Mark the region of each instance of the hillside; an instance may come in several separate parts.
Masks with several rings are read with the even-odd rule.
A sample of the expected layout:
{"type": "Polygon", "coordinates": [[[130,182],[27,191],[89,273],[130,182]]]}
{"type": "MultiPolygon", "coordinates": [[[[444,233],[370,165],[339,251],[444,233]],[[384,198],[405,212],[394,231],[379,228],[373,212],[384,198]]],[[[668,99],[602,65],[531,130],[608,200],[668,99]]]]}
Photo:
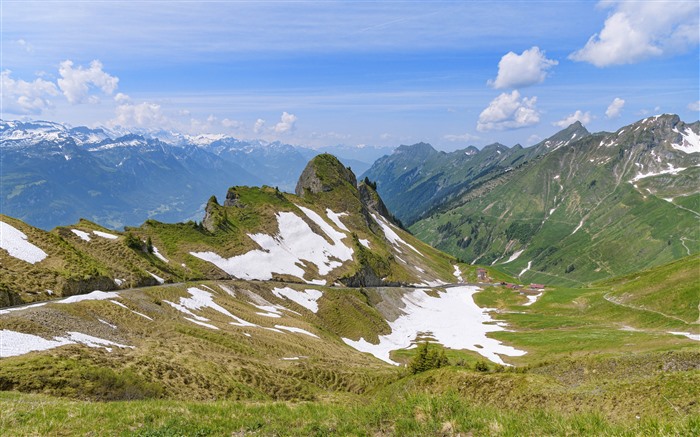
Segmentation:
{"type": "Polygon", "coordinates": [[[578,121],[553,136],[530,148],[523,148],[519,145],[510,148],[498,143],[486,146],[480,150],[474,146],[448,153],[436,151],[430,144],[420,143],[410,146],[400,146],[391,154],[378,159],[366,173],[362,175],[377,183],[378,190],[394,215],[407,225],[411,225],[418,220],[428,216],[435,209],[455,199],[477,196],[483,191],[492,189],[508,180],[511,171],[522,169],[531,160],[567,145],[590,134],[578,121]]]}
{"type": "Polygon", "coordinates": [[[167,224],[151,221],[117,234],[86,221],[46,232],[2,216],[0,263],[7,307],[0,310],[0,386],[0,431],[42,434],[82,432],[81,424],[70,418],[58,421],[24,420],[28,406],[43,403],[50,414],[61,416],[63,407],[80,405],[84,420],[107,413],[102,432],[112,435],[117,428],[148,434],[229,434],[235,431],[302,435],[311,429],[364,434],[389,428],[410,433],[433,433],[448,421],[453,430],[492,429],[607,433],[629,427],[640,413],[645,419],[642,430],[654,433],[661,429],[684,433],[691,429],[698,414],[697,312],[685,304],[690,288],[680,288],[664,308],[654,306],[665,283],[684,284],[694,274],[698,256],[592,288],[508,289],[499,282],[518,280],[493,270],[479,280],[477,267],[463,264],[421,242],[392,223],[380,196],[331,155],[319,155],[307,164],[292,195],[271,188],[231,187],[222,203],[211,197],[202,223],[167,224]],[[263,407],[269,419],[255,423],[234,419],[202,426],[202,414],[174,413],[172,401],[213,418],[236,409],[242,415],[263,407]],[[414,375],[406,367],[427,340],[431,350],[444,352],[447,366],[414,375]],[[88,403],[84,400],[141,401],[137,404],[88,403]],[[288,412],[309,407],[319,412],[309,417],[288,412]],[[61,288],[67,275],[79,289],[61,288]],[[152,419],[128,413],[135,405],[152,419]],[[449,411],[471,411],[471,420],[449,411]],[[341,426],[337,418],[357,417],[341,426]]]}
{"type": "Polygon", "coordinates": [[[530,159],[527,164],[496,176],[491,186],[477,188],[442,203],[426,217],[411,225],[410,229],[421,239],[467,262],[494,266],[524,281],[575,285],[629,273],[700,252],[698,225],[699,211],[697,185],[700,157],[697,148],[700,123],[685,124],[676,116],[664,115],[643,120],[614,132],[589,135],[530,159]]]}

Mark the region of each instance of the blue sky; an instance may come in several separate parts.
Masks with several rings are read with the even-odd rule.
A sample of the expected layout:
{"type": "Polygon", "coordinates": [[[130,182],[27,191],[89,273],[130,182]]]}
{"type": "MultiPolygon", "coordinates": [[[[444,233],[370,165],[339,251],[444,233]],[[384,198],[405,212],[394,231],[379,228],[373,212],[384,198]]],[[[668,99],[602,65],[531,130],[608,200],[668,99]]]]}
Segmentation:
{"type": "Polygon", "coordinates": [[[261,138],[311,146],[342,144],[398,145],[425,141],[444,151],[498,141],[507,145],[535,143],[578,119],[592,131],[613,130],[651,114],[664,112],[677,113],[686,121],[698,120],[700,65],[697,1],[560,1],[382,2],[350,1],[334,2],[220,1],[212,2],[2,1],[2,119],[46,119],[75,125],[162,128],[192,133],[225,133],[242,138],[261,138]]]}

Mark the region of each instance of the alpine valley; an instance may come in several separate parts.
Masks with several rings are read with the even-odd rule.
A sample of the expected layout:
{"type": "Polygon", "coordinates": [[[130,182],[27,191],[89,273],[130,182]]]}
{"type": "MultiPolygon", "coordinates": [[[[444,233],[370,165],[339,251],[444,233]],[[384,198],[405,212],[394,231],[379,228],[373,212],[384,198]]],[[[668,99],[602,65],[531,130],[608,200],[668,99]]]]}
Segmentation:
{"type": "Polygon", "coordinates": [[[0,435],[700,435],[699,201],[700,121],[688,125],[672,114],[648,118],[611,133],[590,133],[578,122],[533,147],[493,145],[443,153],[424,143],[402,147],[379,159],[358,179],[351,168],[364,169],[347,151],[345,160],[280,144],[244,144],[231,138],[198,138],[69,127],[51,122],[6,122],[2,123],[3,201],[5,215],[0,215],[0,435]],[[122,227],[140,217],[142,225],[122,227]]]}

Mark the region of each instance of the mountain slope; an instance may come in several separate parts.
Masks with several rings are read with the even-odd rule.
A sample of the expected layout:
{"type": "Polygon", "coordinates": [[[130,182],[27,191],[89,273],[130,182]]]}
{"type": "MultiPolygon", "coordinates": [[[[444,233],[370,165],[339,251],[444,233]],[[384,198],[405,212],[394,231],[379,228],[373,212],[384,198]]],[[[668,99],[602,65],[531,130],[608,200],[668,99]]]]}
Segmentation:
{"type": "Polygon", "coordinates": [[[518,171],[513,171],[505,183],[471,196],[467,194],[441,206],[435,214],[414,224],[411,229],[420,238],[448,252],[474,263],[491,264],[526,281],[573,284],[629,273],[700,251],[700,242],[697,234],[699,217],[697,183],[700,170],[700,153],[694,152],[700,123],[687,125],[671,114],[645,119],[611,134],[602,133],[588,136],[543,155],[518,171]]]}
{"type": "Polygon", "coordinates": [[[391,155],[378,159],[363,176],[377,183],[378,190],[385,200],[390,210],[403,222],[409,225],[426,216],[434,209],[439,207],[455,198],[459,198],[467,193],[493,188],[508,179],[508,173],[525,165],[530,160],[564,146],[571,142],[589,135],[587,130],[578,122],[553,136],[530,148],[524,149],[520,145],[510,148],[497,143],[487,146],[480,150],[472,147],[450,153],[438,152],[428,144],[421,143],[410,146],[401,146],[391,155]]]}

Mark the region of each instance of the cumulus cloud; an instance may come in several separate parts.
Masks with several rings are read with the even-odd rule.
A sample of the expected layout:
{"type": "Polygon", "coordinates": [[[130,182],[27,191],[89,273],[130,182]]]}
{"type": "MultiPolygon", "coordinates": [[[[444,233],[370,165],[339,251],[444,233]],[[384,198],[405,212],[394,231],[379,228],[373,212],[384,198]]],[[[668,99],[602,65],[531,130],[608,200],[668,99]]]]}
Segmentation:
{"type": "Polygon", "coordinates": [[[582,49],[572,53],[569,58],[576,61],[588,62],[598,67],[635,63],[653,57],[682,52],[698,44],[700,38],[698,21],[700,5],[697,1],[680,2],[676,1],[656,1],[611,0],[599,3],[604,7],[611,7],[613,11],[606,20],[600,34],[594,34],[582,49]]]}
{"type": "Polygon", "coordinates": [[[592,119],[590,112],[582,112],[581,110],[577,110],[572,114],[571,114],[559,121],[552,123],[554,125],[563,128],[565,128],[578,121],[585,125],[589,123],[592,119]]]}
{"type": "Polygon", "coordinates": [[[31,82],[11,78],[11,70],[4,70],[0,75],[0,80],[3,96],[3,111],[18,114],[39,114],[44,110],[52,106],[52,102],[48,99],[59,94],[58,90],[54,83],[40,78],[38,78],[31,82]]]}
{"type": "Polygon", "coordinates": [[[692,111],[696,111],[700,112],[700,100],[694,102],[692,102],[687,105],[688,109],[692,111]]]}
{"type": "Polygon", "coordinates": [[[498,89],[509,88],[519,88],[528,86],[543,82],[547,75],[547,71],[552,67],[559,63],[555,60],[547,59],[544,52],[534,45],[531,49],[525,51],[520,55],[513,52],[508,53],[502,57],[498,65],[498,74],[495,80],[489,80],[488,84],[494,88],[498,89]]]}
{"type": "Polygon", "coordinates": [[[479,137],[468,133],[463,133],[465,134],[448,134],[443,136],[443,140],[444,139],[451,142],[466,142],[478,140],[480,139],[479,137]]]}
{"type": "Polygon", "coordinates": [[[127,95],[123,93],[117,93],[114,98],[115,102],[122,104],[127,103],[131,101],[131,98],[127,95]]]}
{"type": "Polygon", "coordinates": [[[163,112],[160,104],[149,102],[144,102],[137,104],[127,103],[119,104],[115,110],[115,118],[106,123],[110,126],[135,127],[165,128],[171,124],[163,112]]]}
{"type": "Polygon", "coordinates": [[[60,63],[59,68],[60,77],[57,82],[59,87],[70,104],[85,103],[85,102],[94,103],[99,101],[98,97],[90,94],[91,89],[97,88],[106,94],[111,94],[116,90],[119,79],[103,71],[103,65],[97,59],[91,62],[89,68],[85,68],[81,66],[74,67],[73,61],[67,60],[60,63]]]}
{"type": "Polygon", "coordinates": [[[254,125],[254,129],[253,129],[255,134],[259,134],[263,132],[266,121],[262,119],[258,118],[260,119],[257,119],[254,125]]]}
{"type": "Polygon", "coordinates": [[[280,122],[277,123],[273,128],[274,132],[279,134],[286,133],[294,131],[297,118],[294,114],[290,114],[285,111],[281,116],[280,122]]]}
{"type": "Polygon", "coordinates": [[[625,104],[625,100],[617,97],[611,102],[606,111],[605,114],[607,118],[615,118],[619,117],[622,110],[625,104]]]}
{"type": "Polygon", "coordinates": [[[503,93],[490,102],[489,106],[481,112],[477,124],[477,130],[481,132],[495,130],[515,129],[530,126],[536,124],[540,121],[540,115],[535,106],[537,97],[526,98],[526,97],[521,98],[519,91],[515,90],[510,93],[503,93]]]}

